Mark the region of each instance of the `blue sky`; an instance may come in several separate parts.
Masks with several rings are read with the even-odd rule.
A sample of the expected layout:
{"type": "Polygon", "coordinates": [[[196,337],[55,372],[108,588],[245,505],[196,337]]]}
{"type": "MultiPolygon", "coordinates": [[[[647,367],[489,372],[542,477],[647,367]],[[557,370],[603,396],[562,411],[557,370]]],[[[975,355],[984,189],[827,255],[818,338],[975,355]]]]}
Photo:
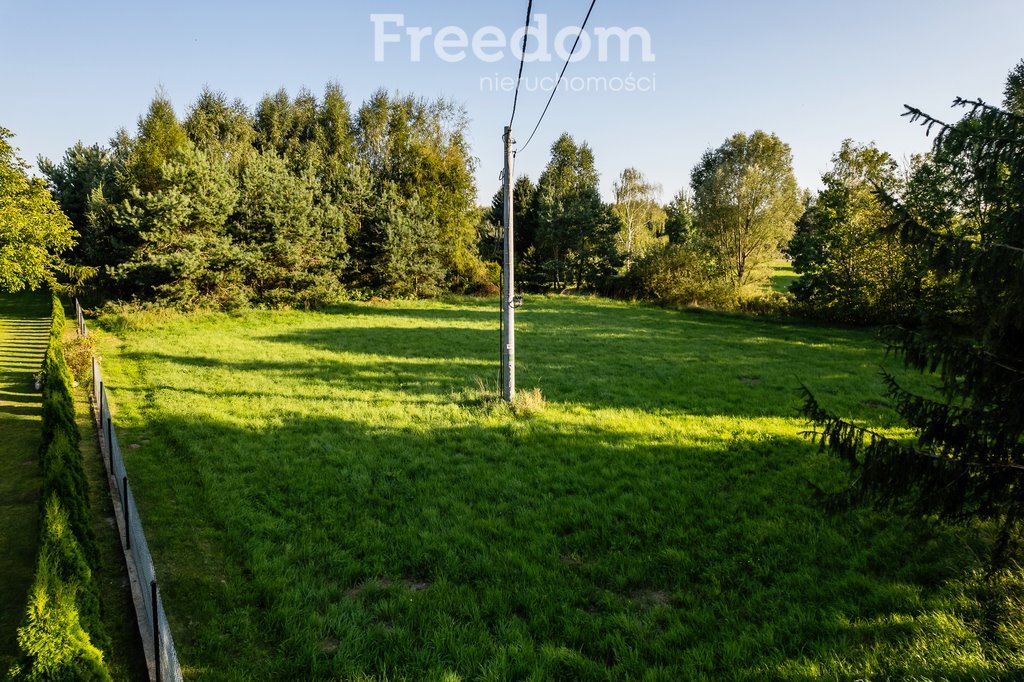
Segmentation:
{"type": "MultiPolygon", "coordinates": [[[[619,171],[633,165],[664,186],[664,200],[688,183],[690,171],[703,152],[737,131],[770,130],[791,145],[800,185],[815,188],[843,138],[874,142],[898,158],[929,148],[923,131],[900,117],[905,102],[952,120],[960,114],[948,108],[955,95],[1000,102],[1005,75],[1024,55],[1024,3],[1019,0],[706,1],[598,0],[587,30],[593,41],[590,56],[569,66],[567,78],[604,77],[608,85],[559,92],[532,145],[518,156],[516,172],[537,178],[547,161],[550,144],[565,130],[594,148],[606,198],[619,171]],[[608,60],[599,60],[595,28],[634,28],[647,32],[654,61],[644,61],[636,38],[625,61],[614,48],[608,60]],[[618,81],[631,75],[647,87],[645,92],[612,91],[618,81]]],[[[462,62],[449,62],[436,55],[433,36],[450,25],[472,36],[483,27],[496,26],[509,38],[524,22],[526,2],[483,0],[434,3],[393,0],[258,2],[2,2],[5,63],[0,71],[0,125],[13,130],[22,156],[31,163],[39,153],[57,160],[73,142],[105,142],[122,126],[133,132],[138,118],[161,86],[182,116],[205,85],[254,106],[263,94],[285,87],[292,95],[304,86],[317,94],[328,81],[339,81],[354,107],[379,87],[431,97],[446,96],[466,106],[481,200],[485,202],[498,187],[502,130],[511,112],[512,94],[490,86],[488,79],[514,76],[519,63],[509,47],[488,50],[501,56],[495,63],[478,59],[469,47],[462,62]],[[376,60],[374,14],[402,14],[404,25],[386,24],[384,32],[400,35],[400,42],[384,44],[383,60],[376,60]],[[432,29],[418,62],[412,60],[409,28],[432,29]]],[[[589,3],[585,0],[535,0],[534,11],[548,16],[547,50],[553,52],[556,34],[580,23],[589,3]]],[[[514,137],[524,143],[547,99],[547,92],[526,91],[521,93],[514,137]]],[[[524,75],[531,79],[556,76],[562,61],[528,62],[524,75]]]]}

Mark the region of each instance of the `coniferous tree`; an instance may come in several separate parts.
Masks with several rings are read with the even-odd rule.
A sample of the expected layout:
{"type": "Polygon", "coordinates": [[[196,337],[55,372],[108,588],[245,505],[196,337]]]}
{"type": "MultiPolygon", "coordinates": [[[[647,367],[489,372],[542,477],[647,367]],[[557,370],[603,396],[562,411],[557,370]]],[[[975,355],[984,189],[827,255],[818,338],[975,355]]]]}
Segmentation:
{"type": "Polygon", "coordinates": [[[601,199],[593,151],[585,142],[578,145],[568,133],[564,133],[551,147],[551,158],[537,185],[537,225],[536,244],[539,267],[546,282],[557,288],[569,286],[594,287],[604,283],[617,266],[614,237],[619,224],[601,199]]]}
{"type": "MultiPolygon", "coordinates": [[[[936,373],[941,389],[941,398],[915,394],[904,388],[894,376],[886,375],[889,393],[899,413],[916,432],[916,442],[908,445],[872,432],[832,414],[808,390],[804,414],[818,425],[820,444],[848,462],[856,476],[849,488],[833,500],[842,503],[870,500],[926,516],[936,515],[946,520],[988,519],[997,523],[1000,531],[991,554],[994,565],[1019,554],[1024,508],[1024,252],[1024,117],[983,103],[958,99],[955,104],[969,110],[961,121],[950,126],[908,106],[909,117],[937,130],[933,162],[946,174],[956,176],[966,191],[986,206],[972,233],[965,234],[956,224],[929,224],[907,206],[881,194],[896,215],[889,228],[907,247],[922,250],[931,269],[954,276],[963,304],[957,310],[926,310],[914,326],[893,330],[894,345],[911,369],[936,373]]],[[[947,218],[953,222],[958,211],[948,211],[947,218]]]]}
{"type": "MultiPolygon", "coordinates": [[[[515,258],[515,275],[518,287],[527,288],[536,284],[537,274],[536,242],[537,230],[537,186],[525,175],[517,178],[513,187],[514,250],[515,258]]],[[[490,261],[500,263],[503,258],[504,191],[500,187],[493,196],[489,209],[485,211],[480,240],[480,249],[481,257],[490,261]]]]}
{"type": "Polygon", "coordinates": [[[696,239],[693,198],[686,188],[681,188],[664,209],[666,215],[665,232],[670,244],[689,245],[696,245],[696,239]]]}
{"type": "Polygon", "coordinates": [[[89,209],[89,199],[93,191],[114,182],[114,164],[110,149],[97,144],[86,146],[79,142],[66,151],[59,164],[40,156],[37,162],[39,169],[46,178],[53,196],[81,236],[70,256],[74,262],[85,264],[96,264],[102,262],[102,255],[96,252],[99,242],[92,233],[91,225],[87,218],[89,209]]]}
{"type": "Polygon", "coordinates": [[[229,227],[232,237],[247,253],[245,272],[256,302],[268,304],[292,304],[315,306],[336,301],[341,296],[342,280],[348,264],[345,216],[332,205],[316,203],[318,188],[311,172],[298,176],[290,172],[285,159],[270,150],[250,157],[243,170],[239,190],[238,209],[233,216],[229,227]]]}

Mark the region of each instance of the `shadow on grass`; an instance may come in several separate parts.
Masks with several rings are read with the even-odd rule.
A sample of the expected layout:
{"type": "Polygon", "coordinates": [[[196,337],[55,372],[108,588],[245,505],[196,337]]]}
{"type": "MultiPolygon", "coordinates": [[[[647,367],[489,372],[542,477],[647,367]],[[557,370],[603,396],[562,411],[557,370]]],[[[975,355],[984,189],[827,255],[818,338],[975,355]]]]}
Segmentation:
{"type": "MultiPolygon", "coordinates": [[[[883,349],[871,334],[803,327],[716,315],[677,313],[621,305],[596,312],[539,308],[520,314],[517,338],[517,369],[520,387],[540,387],[548,400],[574,403],[594,408],[626,408],[671,413],[738,416],[795,416],[800,405],[800,383],[811,385],[819,395],[842,397],[842,388],[853,376],[866,377],[879,396],[883,385],[877,378],[879,365],[886,362],[883,349]]],[[[391,310],[384,313],[364,306],[358,308],[361,318],[346,326],[292,330],[266,336],[266,342],[339,354],[336,362],[279,362],[238,363],[237,369],[276,371],[317,381],[354,381],[360,389],[377,390],[375,375],[396,376],[414,392],[443,394],[458,386],[472,385],[475,377],[498,377],[498,331],[463,327],[455,323],[466,319],[467,310],[391,310]],[[401,319],[406,326],[373,324],[378,314],[401,319]],[[418,320],[434,322],[447,320],[450,314],[451,325],[416,326],[418,320]],[[364,356],[353,361],[341,357],[347,352],[364,356]],[[355,363],[365,362],[363,371],[355,363]]],[[[179,358],[175,362],[222,367],[220,358],[179,358]]]]}
{"type": "Polygon", "coordinates": [[[7,665],[18,652],[16,632],[24,617],[28,591],[34,575],[38,533],[39,493],[42,483],[38,455],[41,439],[41,396],[31,392],[33,388],[32,374],[40,370],[48,340],[49,324],[49,296],[38,293],[0,295],[0,677],[5,676],[7,665]]]}
{"type": "Polygon", "coordinates": [[[970,553],[953,534],[863,510],[828,518],[812,502],[803,478],[821,476],[821,458],[802,440],[784,437],[724,438],[689,444],[658,443],[597,424],[567,431],[542,413],[523,420],[482,409],[470,422],[426,428],[284,413],[278,426],[256,431],[209,419],[159,417],[145,423],[145,434],[126,430],[125,441],[145,443],[129,453],[129,465],[185,666],[206,679],[253,677],[283,679],[393,675],[421,680],[453,671],[467,679],[563,679],[739,677],[814,679],[815,665],[825,679],[860,672],[885,677],[956,677],[999,672],[973,659],[975,642],[955,640],[976,625],[944,599],[944,585],[963,576],[970,553]]]}

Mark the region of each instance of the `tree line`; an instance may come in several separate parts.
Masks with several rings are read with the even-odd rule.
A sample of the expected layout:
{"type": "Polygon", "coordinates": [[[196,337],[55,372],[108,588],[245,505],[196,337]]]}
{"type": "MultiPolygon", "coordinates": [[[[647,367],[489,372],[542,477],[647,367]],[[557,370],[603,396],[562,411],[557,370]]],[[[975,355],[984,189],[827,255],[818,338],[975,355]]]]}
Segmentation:
{"type": "MultiPolygon", "coordinates": [[[[517,280],[536,290],[573,288],[679,304],[728,305],[763,283],[769,273],[768,262],[779,257],[792,232],[801,208],[790,147],[773,134],[758,130],[752,134],[736,133],[719,147],[706,152],[692,174],[691,190],[681,189],[666,206],[661,204],[661,187],[635,168],[624,169],[613,184],[614,200],[609,204],[602,202],[592,148],[584,142],[578,143],[566,132],[552,145],[550,161],[535,184],[526,176],[516,179],[514,213],[517,280]]],[[[500,190],[494,196],[486,220],[490,226],[501,226],[503,198],[500,190]]],[[[501,239],[500,230],[492,230],[492,239],[482,252],[497,253],[501,239]]]]}
{"type": "MultiPolygon", "coordinates": [[[[534,290],[588,290],[676,305],[740,306],[768,298],[767,310],[793,312],[834,322],[889,325],[894,347],[913,369],[937,374],[939,397],[915,395],[888,376],[889,398],[918,437],[912,445],[873,433],[828,411],[808,389],[805,415],[820,426],[822,443],[849,463],[855,474],[841,501],[871,500],[928,517],[996,520],[1000,531],[991,556],[996,561],[1023,554],[1024,374],[1024,60],[1008,75],[1002,107],[957,99],[969,111],[954,124],[908,108],[909,118],[939,131],[933,149],[902,166],[875,145],[843,141],[815,196],[796,187],[789,147],[771,132],[738,133],[704,154],[691,173],[691,183],[662,206],[659,187],[634,168],[616,178],[613,203],[602,201],[592,148],[564,133],[552,146],[550,161],[536,183],[525,177],[516,179],[515,223],[519,281],[534,290]],[[763,295],[771,263],[785,254],[799,275],[787,294],[763,295]]],[[[206,90],[180,122],[166,98],[156,97],[133,137],[122,130],[107,147],[75,145],[60,163],[39,161],[67,221],[14,153],[6,130],[0,129],[0,287],[11,289],[95,274],[92,286],[110,298],[161,302],[180,306],[319,305],[353,295],[432,296],[444,291],[496,291],[502,196],[487,209],[474,207],[473,161],[463,137],[464,113],[450,102],[376,93],[353,114],[339,87],[331,85],[320,100],[305,91],[293,99],[283,92],[265,97],[254,111],[206,90]],[[79,235],[66,261],[54,256],[74,240],[79,235]]]]}
{"type": "MultiPolygon", "coordinates": [[[[463,134],[466,112],[446,99],[430,100],[378,91],[354,111],[338,85],[330,83],[319,98],[305,89],[292,98],[283,90],[263,98],[253,110],[215,90],[204,90],[179,121],[171,102],[158,93],[132,133],[120,129],[107,145],[76,143],[58,163],[42,157],[37,162],[55,199],[78,236],[58,264],[63,281],[107,300],[148,301],[185,308],[290,305],[312,307],[365,296],[421,297],[450,292],[494,294],[500,278],[500,196],[489,210],[476,207],[475,164],[463,134]]],[[[660,187],[631,167],[616,179],[612,204],[602,201],[593,150],[564,133],[552,146],[549,163],[536,184],[524,176],[516,181],[516,248],[523,287],[533,290],[586,290],[679,303],[726,305],[766,276],[765,261],[777,256],[793,230],[800,206],[788,147],[771,133],[737,134],[706,155],[694,170],[693,192],[681,191],[666,207],[660,204],[660,187]]],[[[49,254],[69,247],[66,224],[61,242],[50,245],[49,254]]]]}
{"type": "MultiPolygon", "coordinates": [[[[465,139],[466,113],[454,103],[378,91],[354,111],[338,84],[329,84],[319,98],[305,89],[292,98],[284,90],[265,96],[253,110],[219,92],[204,90],[179,121],[170,100],[157,94],[132,134],[122,129],[105,145],[76,143],[58,163],[40,157],[38,164],[57,203],[77,233],[77,240],[58,212],[46,207],[42,184],[30,180],[2,133],[6,194],[20,198],[0,203],[0,212],[40,194],[38,215],[2,237],[12,245],[1,252],[31,254],[3,270],[8,290],[18,281],[38,286],[44,275],[88,289],[103,299],[149,301],[186,308],[256,305],[316,307],[348,298],[433,296],[448,292],[494,294],[500,281],[502,198],[500,190],[486,209],[475,206],[474,159],[465,139]],[[52,256],[75,242],[62,260],[52,256]]],[[[894,214],[882,197],[893,197],[927,224],[954,223],[952,230],[967,237],[987,209],[934,153],[915,157],[903,167],[876,146],[844,140],[815,195],[797,186],[790,147],[771,132],[735,133],[705,153],[691,171],[691,182],[662,204],[661,187],[635,168],[624,169],[614,181],[612,202],[602,201],[593,149],[565,132],[551,147],[548,164],[536,182],[524,176],[515,181],[515,243],[518,285],[532,291],[582,290],[679,306],[741,307],[856,324],[894,323],[912,319],[922,309],[950,311],[961,305],[950,275],[929,267],[922,254],[882,230],[894,214]],[[774,263],[786,256],[799,276],[787,294],[772,293],[766,285],[774,263]]]]}
{"type": "Polygon", "coordinates": [[[41,157],[39,165],[59,203],[80,235],[67,260],[92,270],[91,287],[107,299],[153,301],[186,308],[261,305],[318,306],[371,291],[391,296],[431,296],[446,290],[470,291],[487,283],[486,271],[477,254],[474,160],[463,135],[465,112],[445,99],[429,100],[377,91],[354,112],[339,86],[330,84],[320,98],[305,90],[292,98],[283,90],[263,98],[253,111],[220,93],[205,89],[179,122],[170,100],[159,94],[139,120],[135,135],[121,129],[107,146],[75,144],[58,163],[41,157]]]}

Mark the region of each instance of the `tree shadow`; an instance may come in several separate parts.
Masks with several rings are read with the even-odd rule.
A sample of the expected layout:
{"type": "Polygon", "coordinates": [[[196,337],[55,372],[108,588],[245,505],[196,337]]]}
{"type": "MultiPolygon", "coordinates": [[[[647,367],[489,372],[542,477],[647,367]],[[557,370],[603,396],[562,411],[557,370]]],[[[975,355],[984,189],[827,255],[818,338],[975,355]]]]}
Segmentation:
{"type": "MultiPolygon", "coordinates": [[[[802,383],[813,386],[817,394],[845,400],[850,378],[877,375],[880,364],[894,365],[872,334],[760,321],[703,313],[673,313],[649,308],[622,306],[596,312],[565,310],[557,306],[538,306],[518,314],[517,369],[519,387],[540,387],[548,400],[579,404],[594,408],[623,408],[678,414],[795,417],[801,404],[799,390],[802,383]]],[[[402,376],[415,390],[445,392],[458,385],[472,385],[476,377],[498,377],[500,342],[497,326],[485,330],[463,324],[475,310],[400,309],[381,312],[375,307],[359,306],[357,318],[335,327],[294,329],[261,337],[267,342],[333,353],[338,357],[314,368],[296,366],[293,370],[327,382],[346,378],[344,363],[364,361],[384,372],[402,376]],[[416,371],[428,372],[431,380],[416,382],[416,371]]],[[[882,395],[883,384],[877,379],[874,393],[840,405],[864,413],[859,402],[882,395]]],[[[882,404],[868,415],[873,418],[885,411],[882,404]]],[[[372,381],[359,387],[372,391],[372,381]]],[[[275,369],[275,363],[265,363],[265,369],[275,369]]]]}
{"type": "MultiPolygon", "coordinates": [[[[225,420],[165,415],[122,433],[122,442],[142,443],[125,453],[183,662],[197,670],[282,679],[394,674],[420,678],[441,670],[473,678],[486,668],[510,677],[634,678],[656,669],[675,678],[732,675],[741,670],[773,670],[789,659],[826,665],[870,666],[873,646],[911,647],[918,634],[912,622],[901,641],[880,625],[898,616],[921,617],[950,606],[940,599],[943,584],[964,575],[964,547],[954,534],[863,510],[830,517],[821,512],[800,480],[815,470],[813,448],[799,438],[750,436],[658,441],[594,422],[566,429],[543,413],[520,419],[499,408],[479,407],[461,422],[424,428],[413,423],[283,413],[277,426],[252,430],[225,420]],[[850,623],[860,624],[852,647],[850,623]]],[[[936,670],[971,670],[948,656],[936,670]]]]}

